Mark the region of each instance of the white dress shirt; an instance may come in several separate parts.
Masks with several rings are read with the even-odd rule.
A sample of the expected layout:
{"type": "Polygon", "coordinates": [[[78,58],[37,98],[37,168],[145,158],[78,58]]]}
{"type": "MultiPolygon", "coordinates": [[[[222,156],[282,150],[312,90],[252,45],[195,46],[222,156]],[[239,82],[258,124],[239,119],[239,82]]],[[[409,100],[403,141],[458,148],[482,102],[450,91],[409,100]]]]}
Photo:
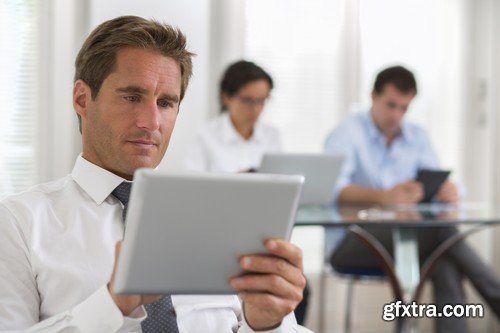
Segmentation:
{"type": "Polygon", "coordinates": [[[187,169],[195,171],[206,171],[227,172],[234,173],[247,170],[251,168],[256,169],[260,167],[262,156],[267,152],[277,152],[281,151],[281,142],[280,135],[277,129],[271,126],[262,123],[260,120],[255,124],[252,136],[247,140],[242,137],[237,131],[231,121],[227,111],[214,119],[207,124],[199,131],[195,142],[188,152],[185,165],[187,169]]]}
{"type": "MultiPolygon", "coordinates": [[[[36,186],[25,192],[4,199],[0,204],[0,331],[47,332],[141,332],[140,322],[147,317],[143,307],[139,307],[128,317],[124,317],[113,301],[106,286],[113,269],[115,243],[123,237],[122,204],[110,194],[124,179],[117,176],[87,161],[80,156],[76,162],[72,174],[52,182],[36,186]]],[[[239,299],[236,295],[203,296],[199,295],[184,296],[174,295],[172,299],[180,333],[198,333],[253,332],[244,320],[239,299]]],[[[292,312],[283,321],[280,327],[267,332],[296,332],[297,326],[292,312]]]]}

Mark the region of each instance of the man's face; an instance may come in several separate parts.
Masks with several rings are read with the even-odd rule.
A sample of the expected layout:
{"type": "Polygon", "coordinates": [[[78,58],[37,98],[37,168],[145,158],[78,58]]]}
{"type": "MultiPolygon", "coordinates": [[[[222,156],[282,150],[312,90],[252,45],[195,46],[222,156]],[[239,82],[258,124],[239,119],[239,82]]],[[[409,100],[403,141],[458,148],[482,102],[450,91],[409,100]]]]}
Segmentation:
{"type": "Polygon", "coordinates": [[[413,92],[408,93],[404,93],[399,90],[392,84],[386,84],[381,93],[372,92],[372,109],[371,111],[374,122],[386,137],[394,137],[399,133],[402,120],[409,106],[415,95],[413,92]]]}
{"type": "Polygon", "coordinates": [[[142,167],[154,168],[159,164],[167,148],[174,126],[179,108],[181,84],[181,73],[179,64],[173,59],[152,51],[133,48],[123,48],[117,52],[115,70],[106,77],[95,100],[91,98],[90,88],[82,80],[76,81],[73,93],[73,103],[76,111],[82,119],[83,157],[89,161],[127,179],[131,179],[135,169],[142,167]]]}

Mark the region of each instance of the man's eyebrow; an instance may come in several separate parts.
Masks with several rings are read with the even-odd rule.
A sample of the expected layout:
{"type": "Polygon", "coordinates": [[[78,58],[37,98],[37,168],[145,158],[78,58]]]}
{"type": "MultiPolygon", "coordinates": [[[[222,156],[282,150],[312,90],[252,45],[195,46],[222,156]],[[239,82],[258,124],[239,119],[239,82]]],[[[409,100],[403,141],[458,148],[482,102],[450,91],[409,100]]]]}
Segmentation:
{"type": "Polygon", "coordinates": [[[146,94],[147,92],[147,90],[138,86],[125,86],[127,87],[123,87],[115,89],[115,92],[122,93],[133,93],[146,94]]]}
{"type": "Polygon", "coordinates": [[[173,103],[178,103],[179,101],[179,96],[175,95],[170,95],[164,94],[160,96],[159,99],[165,99],[173,103]]]}
{"type": "MultiPolygon", "coordinates": [[[[144,95],[148,93],[148,90],[139,86],[125,86],[127,87],[123,87],[115,89],[115,92],[120,93],[135,93],[144,95]]],[[[173,103],[178,103],[180,99],[179,96],[175,95],[162,94],[159,99],[165,99],[173,103]]]]}

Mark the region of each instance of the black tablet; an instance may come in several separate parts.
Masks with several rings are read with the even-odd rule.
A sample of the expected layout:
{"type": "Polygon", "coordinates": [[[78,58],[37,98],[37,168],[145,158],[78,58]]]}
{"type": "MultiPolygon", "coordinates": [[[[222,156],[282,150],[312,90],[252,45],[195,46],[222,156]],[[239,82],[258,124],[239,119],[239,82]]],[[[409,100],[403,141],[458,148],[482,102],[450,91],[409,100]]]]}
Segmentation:
{"type": "Polygon", "coordinates": [[[416,181],[421,182],[424,187],[424,198],[420,201],[423,203],[431,201],[433,197],[437,192],[441,185],[445,182],[449,175],[450,175],[451,171],[447,170],[432,170],[420,169],[417,174],[416,181]]]}

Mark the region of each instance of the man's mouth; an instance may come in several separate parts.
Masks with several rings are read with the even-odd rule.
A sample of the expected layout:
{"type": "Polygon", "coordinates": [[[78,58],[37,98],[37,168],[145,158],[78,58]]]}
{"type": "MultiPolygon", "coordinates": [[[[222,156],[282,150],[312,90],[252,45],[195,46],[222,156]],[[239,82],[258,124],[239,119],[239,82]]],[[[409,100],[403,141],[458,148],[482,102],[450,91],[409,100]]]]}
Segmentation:
{"type": "Polygon", "coordinates": [[[140,147],[145,148],[153,148],[157,146],[158,145],[154,142],[155,141],[138,139],[139,140],[128,140],[127,142],[140,147]]]}

